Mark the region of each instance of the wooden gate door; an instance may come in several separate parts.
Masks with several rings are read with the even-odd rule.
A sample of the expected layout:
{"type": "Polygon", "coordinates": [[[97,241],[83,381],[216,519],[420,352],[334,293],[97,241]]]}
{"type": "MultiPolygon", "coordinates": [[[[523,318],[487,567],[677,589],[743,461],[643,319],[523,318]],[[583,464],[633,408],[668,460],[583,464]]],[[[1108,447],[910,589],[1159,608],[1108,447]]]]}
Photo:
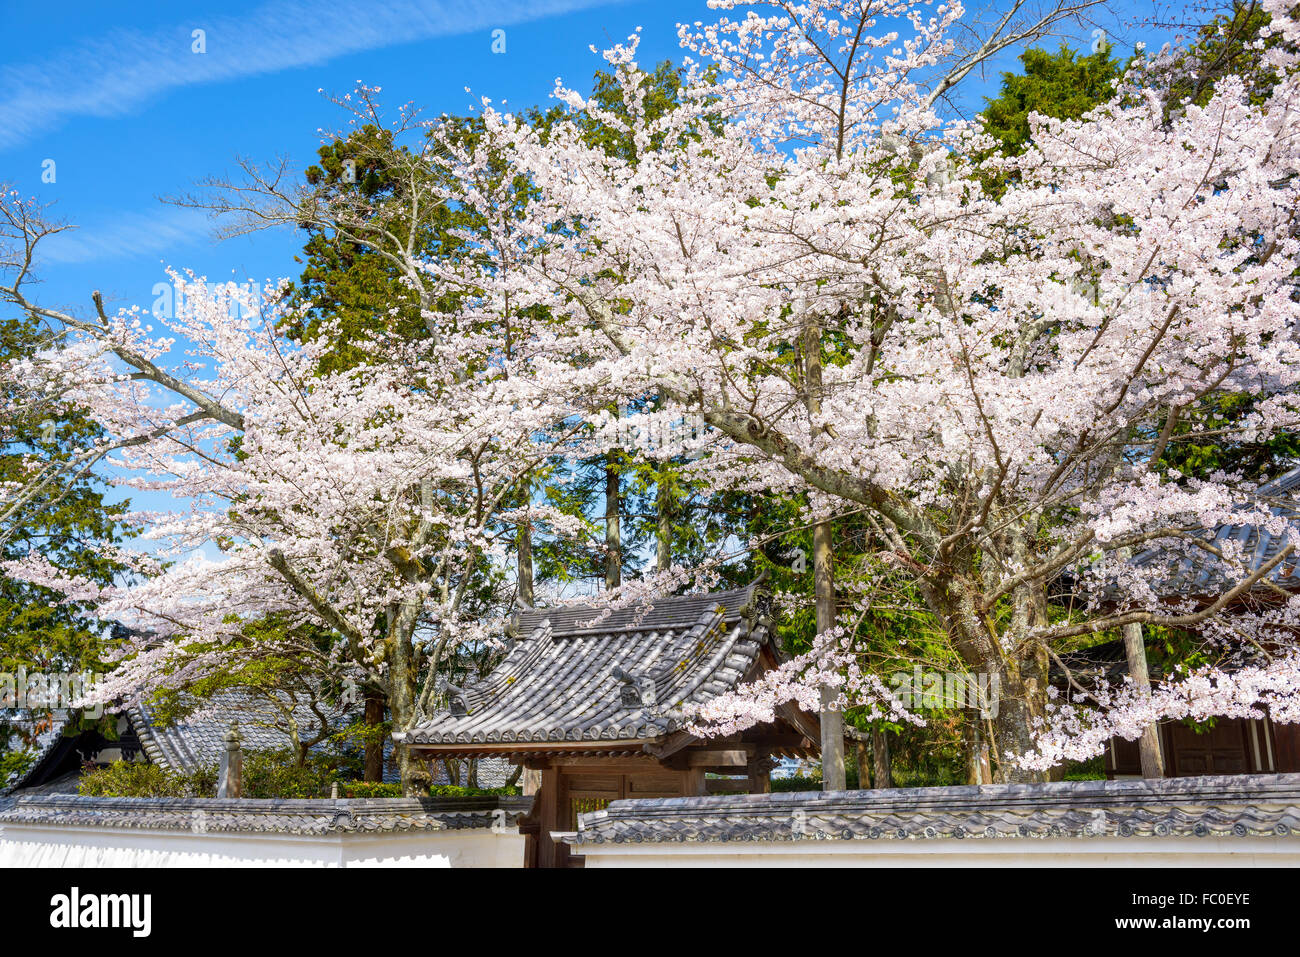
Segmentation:
{"type": "MultiPolygon", "coordinates": [[[[611,801],[630,798],[680,797],[684,795],[685,774],[669,770],[650,770],[625,773],[596,773],[560,770],[558,784],[558,830],[577,831],[579,814],[604,809],[611,801]]],[[[572,855],[567,844],[555,848],[555,866],[583,866],[583,858],[579,855],[572,855]]]]}

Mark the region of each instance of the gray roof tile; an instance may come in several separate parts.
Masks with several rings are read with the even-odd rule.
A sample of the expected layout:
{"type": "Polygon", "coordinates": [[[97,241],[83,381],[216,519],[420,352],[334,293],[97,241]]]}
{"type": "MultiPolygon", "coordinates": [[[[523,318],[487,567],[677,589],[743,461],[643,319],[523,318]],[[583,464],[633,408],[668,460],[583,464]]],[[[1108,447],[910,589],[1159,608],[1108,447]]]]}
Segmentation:
{"type": "Polygon", "coordinates": [[[414,729],[404,739],[410,743],[437,746],[437,751],[505,743],[589,746],[606,742],[655,739],[676,730],[680,725],[683,703],[701,703],[737,685],[752,668],[770,631],[764,596],[752,587],[708,594],[661,598],[651,604],[618,610],[595,622],[601,612],[586,606],[533,610],[519,617],[519,639],[499,666],[482,681],[465,688],[463,716],[441,711],[414,729]],[[645,702],[649,688],[641,689],[643,703],[630,706],[623,701],[624,681],[615,675],[616,669],[652,683],[654,703],[645,702]]]}
{"type": "MultiPolygon", "coordinates": [[[[195,714],[164,727],[160,726],[152,709],[144,703],[129,710],[128,715],[150,761],[175,771],[189,772],[205,766],[216,766],[224,749],[223,737],[233,721],[237,722],[244,750],[279,750],[291,747],[291,739],[286,732],[270,726],[273,717],[269,709],[246,693],[227,691],[216,694],[195,714]]],[[[303,737],[309,739],[318,733],[320,721],[308,708],[300,707],[294,713],[303,737]]]]}
{"type": "Polygon", "coordinates": [[[568,844],[829,840],[921,840],[941,838],[1005,839],[1050,837],[1141,836],[1146,837],[1259,835],[1300,838],[1300,774],[1197,777],[1144,781],[1097,781],[857,791],[760,794],[614,801],[602,810],[581,814],[577,833],[564,837],[568,844]]]}
{"type": "Polygon", "coordinates": [[[0,825],[97,826],[111,828],[215,832],[261,832],[315,835],[339,833],[486,828],[502,821],[499,811],[505,811],[505,823],[511,827],[531,806],[533,798],[509,797],[362,799],[319,800],[297,799],[270,800],[173,798],[110,798],[63,795],[22,796],[0,801],[0,825]]]}

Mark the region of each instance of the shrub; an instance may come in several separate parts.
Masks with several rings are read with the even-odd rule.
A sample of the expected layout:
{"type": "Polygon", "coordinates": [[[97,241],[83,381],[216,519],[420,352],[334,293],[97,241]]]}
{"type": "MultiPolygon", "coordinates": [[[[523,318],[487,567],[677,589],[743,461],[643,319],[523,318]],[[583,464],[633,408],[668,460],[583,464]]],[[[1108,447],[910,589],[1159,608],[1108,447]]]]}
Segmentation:
{"type": "Polygon", "coordinates": [[[520,789],[516,786],[507,786],[491,788],[474,788],[451,785],[432,785],[429,790],[430,796],[435,797],[501,796],[508,795],[519,795],[520,789]]]}
{"type": "MultiPolygon", "coordinates": [[[[289,751],[247,751],[243,760],[243,797],[263,799],[312,798],[330,797],[333,783],[338,783],[340,798],[395,798],[404,796],[400,783],[336,780],[336,770],[327,762],[309,762],[299,767],[289,751]]],[[[190,773],[173,772],[155,764],[120,761],[108,766],[84,771],[78,786],[78,793],[88,796],[111,797],[215,797],[218,773],[216,767],[204,767],[190,773]]],[[[467,797],[519,794],[518,787],[472,788],[444,785],[431,787],[429,794],[434,797],[467,797]]]]}
{"type": "Polygon", "coordinates": [[[250,751],[245,753],[243,761],[243,796],[249,798],[314,798],[330,795],[330,771],[311,762],[298,767],[289,751],[250,751]]]}
{"type": "Polygon", "coordinates": [[[26,749],[6,752],[0,755],[0,790],[16,782],[24,776],[36,762],[37,754],[35,749],[26,749]]]}
{"type": "Polygon", "coordinates": [[[338,781],[340,797],[351,798],[396,798],[404,796],[403,789],[400,783],[390,782],[338,781]]]}
{"type": "Polygon", "coordinates": [[[180,797],[211,796],[215,791],[215,771],[210,775],[203,770],[190,775],[173,773],[160,766],[143,762],[118,761],[105,767],[89,769],[82,774],[78,783],[78,793],[87,796],[114,797],[180,797]]]}

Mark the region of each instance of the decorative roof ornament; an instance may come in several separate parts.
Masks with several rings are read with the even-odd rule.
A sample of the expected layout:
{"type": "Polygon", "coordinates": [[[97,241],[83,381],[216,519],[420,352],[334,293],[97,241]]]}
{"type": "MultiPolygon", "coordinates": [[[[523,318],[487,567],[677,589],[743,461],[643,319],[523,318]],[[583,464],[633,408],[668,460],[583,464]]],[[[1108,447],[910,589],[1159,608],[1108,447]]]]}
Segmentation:
{"type": "Polygon", "coordinates": [[[445,686],[448,693],[448,707],[451,715],[457,717],[468,716],[468,711],[465,696],[465,690],[461,687],[449,683],[445,686]]]}
{"type": "Polygon", "coordinates": [[[620,690],[620,700],[625,707],[634,708],[653,706],[656,702],[655,682],[653,678],[635,675],[616,665],[611,672],[612,676],[620,680],[623,684],[620,690]]]}

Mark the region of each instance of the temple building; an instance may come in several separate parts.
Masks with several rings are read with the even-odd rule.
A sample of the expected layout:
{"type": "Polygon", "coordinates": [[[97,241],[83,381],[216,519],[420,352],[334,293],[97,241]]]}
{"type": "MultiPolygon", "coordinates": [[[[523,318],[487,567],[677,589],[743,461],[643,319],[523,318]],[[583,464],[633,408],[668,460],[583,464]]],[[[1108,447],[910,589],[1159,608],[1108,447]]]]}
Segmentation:
{"type": "Polygon", "coordinates": [[[402,740],[424,757],[502,757],[541,774],[532,812],[520,825],[528,839],[527,862],[530,866],[580,866],[581,862],[556,835],[576,830],[578,813],[600,809],[616,799],[684,797],[729,791],[766,792],[775,758],[816,756],[820,732],[817,718],[792,704],[778,709],[772,722],[725,737],[704,739],[687,730],[683,707],[703,704],[781,664],[768,596],[759,584],[745,588],[708,594],[655,599],[652,603],[611,611],[582,606],[532,610],[520,615],[511,631],[512,646],[503,662],[482,681],[451,692],[449,707],[407,733],[402,740]]]}

